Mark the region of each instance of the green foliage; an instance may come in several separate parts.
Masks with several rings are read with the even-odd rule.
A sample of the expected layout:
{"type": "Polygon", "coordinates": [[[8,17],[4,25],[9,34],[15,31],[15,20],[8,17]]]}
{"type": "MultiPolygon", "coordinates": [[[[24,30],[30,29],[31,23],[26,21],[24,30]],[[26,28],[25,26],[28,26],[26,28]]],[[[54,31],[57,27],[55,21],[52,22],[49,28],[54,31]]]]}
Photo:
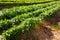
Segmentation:
{"type": "MultiPolygon", "coordinates": [[[[16,38],[18,35],[20,35],[25,32],[30,30],[30,29],[34,29],[35,28],[36,24],[41,23],[43,19],[45,19],[45,18],[49,18],[51,15],[53,15],[56,11],[60,10],[60,6],[59,5],[56,5],[49,10],[46,11],[46,12],[42,13],[43,15],[42,17],[44,18],[42,19],[41,16],[39,15],[39,17],[32,17],[32,18],[29,18],[24,21],[16,27],[13,27],[5,32],[3,32],[2,36],[3,35],[3,39],[5,39],[5,40],[14,40],[14,38],[16,38]],[[44,16],[44,17],[43,16],[44,16]],[[13,37],[14,37],[14,38],[13,37]]],[[[16,39],[15,40],[16,40],[16,39]]]]}
{"type": "Polygon", "coordinates": [[[46,10],[47,12],[47,8],[49,10],[55,6],[57,5],[55,4],[56,5],[49,6],[45,8],[39,9],[33,12],[20,15],[17,16],[11,19],[13,23],[14,25],[15,23],[15,25],[20,23],[26,19],[29,18],[33,17],[37,17],[41,14],[43,14],[46,10]]]}
{"type": "Polygon", "coordinates": [[[51,0],[0,0],[2,2],[17,2],[24,3],[22,2],[28,3],[39,2],[49,1],[53,1],[51,0]]]}
{"type": "Polygon", "coordinates": [[[0,23],[0,30],[4,30],[3,29],[5,30],[11,27],[12,26],[12,22],[8,21],[10,20],[4,20],[6,21],[1,20],[0,23]]]}
{"type": "MultiPolygon", "coordinates": [[[[7,9],[7,8],[2,10],[2,14],[0,16],[0,30],[5,31],[2,33],[3,39],[4,40],[17,40],[17,37],[22,34],[26,32],[26,31],[30,31],[30,29],[34,29],[37,24],[42,22],[42,20],[51,18],[51,17],[55,15],[58,10],[60,10],[60,2],[56,1],[52,2],[46,3],[44,4],[45,3],[42,4],[36,4],[27,6],[23,6],[15,7],[7,9]]],[[[39,3],[40,1],[44,1],[42,0],[31,0],[33,1],[29,0],[24,0],[26,1],[22,0],[18,0],[13,2],[12,2],[13,0],[7,0],[9,4],[9,1],[11,4],[11,1],[12,3],[16,2],[21,3],[19,2],[24,3],[22,2],[27,3],[31,3],[29,4],[34,3],[38,2],[39,3]]],[[[45,0],[47,1],[49,0],[45,0]]],[[[5,0],[3,0],[3,1],[4,1],[5,0]]]]}
{"type": "MultiPolygon", "coordinates": [[[[11,24],[12,24],[11,27],[12,27],[12,25],[17,25],[20,24],[21,22],[24,21],[25,19],[27,19],[27,18],[31,18],[31,17],[38,17],[40,14],[43,14],[44,12],[47,11],[47,9],[49,10],[57,5],[56,4],[47,6],[46,8],[39,9],[33,12],[27,13],[21,15],[19,15],[11,19],[11,20],[8,21],[11,22],[11,24]]],[[[6,25],[3,26],[3,25],[1,25],[2,27],[0,27],[1,28],[4,30],[9,28],[7,28],[8,26],[6,27],[6,25],[9,25],[9,23],[6,24],[6,25]],[[5,26],[5,27],[4,27],[5,26]]],[[[0,24],[3,23],[4,20],[0,24]]],[[[5,21],[4,24],[7,22],[5,21]]],[[[13,14],[12,14],[13,15],[13,14]]],[[[9,26],[10,27],[10,26],[9,26]]]]}
{"type": "Polygon", "coordinates": [[[25,32],[31,30],[29,29],[33,29],[38,22],[40,22],[40,19],[36,18],[31,18],[27,19],[20,24],[20,25],[16,27],[12,27],[12,28],[3,33],[3,36],[5,40],[14,40],[13,36],[14,37],[16,38],[18,35],[19,34],[21,34],[25,32]]]}
{"type": "Polygon", "coordinates": [[[2,13],[4,14],[0,15],[0,20],[6,18],[6,19],[10,19],[16,16],[16,15],[20,15],[28,12],[32,12],[39,9],[44,8],[50,5],[56,4],[56,2],[50,2],[52,3],[40,4],[28,6],[15,7],[14,7],[10,9],[3,9],[2,13]]]}
{"type": "Polygon", "coordinates": [[[51,18],[60,8],[60,4],[59,6],[58,4],[54,6],[51,10],[47,11],[44,13],[40,14],[40,18],[45,19],[43,18],[47,19],[46,18],[51,18]],[[56,6],[58,7],[55,7],[56,6]],[[50,14],[47,14],[48,13],[50,14]],[[46,16],[47,17],[45,17],[45,16],[46,16]]]}

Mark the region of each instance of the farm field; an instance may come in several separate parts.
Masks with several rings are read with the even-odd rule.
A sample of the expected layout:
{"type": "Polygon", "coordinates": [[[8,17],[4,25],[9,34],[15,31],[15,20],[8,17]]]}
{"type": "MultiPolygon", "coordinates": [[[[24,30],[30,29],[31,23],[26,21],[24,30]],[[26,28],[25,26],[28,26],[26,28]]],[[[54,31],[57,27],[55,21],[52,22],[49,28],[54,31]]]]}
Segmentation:
{"type": "Polygon", "coordinates": [[[45,3],[50,2],[55,0],[0,0],[0,5],[16,5],[16,4],[20,5],[24,4],[22,5],[26,4],[24,5],[30,4],[34,4],[43,3],[47,2],[45,3]]]}
{"type": "Polygon", "coordinates": [[[16,1],[8,0],[4,1],[6,0],[1,1],[3,0],[1,0],[0,3],[0,40],[60,40],[60,1],[56,0],[58,1],[54,0],[44,0],[46,1],[42,0],[24,0],[26,1],[22,0],[14,0],[16,1]],[[12,5],[16,5],[14,6],[10,6],[12,5]],[[28,4],[23,4],[26,3],[28,4]],[[6,8],[4,7],[7,6],[6,8]],[[10,5],[8,5],[9,3],[10,5]]]}
{"type": "Polygon", "coordinates": [[[37,2],[41,2],[50,1],[54,1],[52,0],[0,0],[0,2],[18,2],[23,3],[24,2],[29,3],[32,2],[30,3],[37,2]]]}

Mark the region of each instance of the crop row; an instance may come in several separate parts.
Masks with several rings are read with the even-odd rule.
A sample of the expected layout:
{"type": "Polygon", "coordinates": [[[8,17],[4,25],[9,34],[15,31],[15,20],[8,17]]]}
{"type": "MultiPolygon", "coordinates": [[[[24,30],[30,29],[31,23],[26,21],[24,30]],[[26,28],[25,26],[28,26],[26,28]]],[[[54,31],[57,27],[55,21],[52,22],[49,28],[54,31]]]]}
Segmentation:
{"type": "MultiPolygon", "coordinates": [[[[29,18],[22,22],[21,24],[16,27],[12,27],[12,28],[7,30],[7,31],[4,32],[3,33],[2,35],[3,35],[3,37],[5,40],[14,40],[14,38],[16,38],[18,35],[21,35],[23,33],[30,30],[31,29],[35,28],[35,26],[37,23],[42,22],[42,19],[41,16],[39,15],[39,17],[33,17],[33,18],[29,18]]],[[[53,15],[56,11],[60,9],[60,6],[59,5],[54,7],[55,7],[41,14],[43,14],[43,16],[42,15],[43,19],[47,17],[49,18],[50,16],[53,15]],[[44,17],[43,16],[44,16],[44,17]]],[[[16,39],[15,39],[16,40],[16,39]]]]}
{"type": "Polygon", "coordinates": [[[54,0],[0,0],[0,2],[1,2],[5,3],[3,2],[14,3],[36,3],[45,2],[49,2],[54,0]]]}
{"type": "Polygon", "coordinates": [[[12,23],[15,24],[15,25],[20,23],[26,19],[32,17],[37,17],[41,14],[48,10],[49,10],[54,7],[58,5],[56,4],[49,6],[45,8],[39,9],[35,11],[30,13],[26,13],[21,15],[19,15],[11,19],[12,23]]]}
{"type": "Polygon", "coordinates": [[[0,28],[1,30],[5,30],[11,27],[13,26],[11,25],[17,25],[21,23],[23,21],[28,18],[35,17],[37,17],[41,14],[48,10],[49,10],[54,7],[58,5],[56,4],[49,6],[45,8],[36,10],[36,11],[30,13],[26,13],[21,15],[18,15],[10,20],[4,20],[6,21],[2,20],[0,22],[0,28]],[[9,25],[10,25],[10,26],[9,27],[9,25]]]}
{"type": "Polygon", "coordinates": [[[56,2],[52,2],[50,3],[44,4],[40,4],[29,6],[16,7],[9,9],[5,9],[3,10],[1,16],[0,14],[0,19],[6,19],[4,18],[9,19],[10,19],[16,16],[16,15],[20,15],[25,13],[34,11],[39,9],[44,8],[48,6],[56,4],[56,2]]]}
{"type": "MultiPolygon", "coordinates": [[[[22,1],[28,2],[35,1],[33,0],[0,0],[0,1],[7,2],[24,2],[22,1]]],[[[34,0],[37,1],[45,1],[43,0],[34,0]]],[[[48,1],[48,0],[44,0],[47,1],[48,1]]],[[[49,0],[50,1],[52,0],[49,0]]]]}

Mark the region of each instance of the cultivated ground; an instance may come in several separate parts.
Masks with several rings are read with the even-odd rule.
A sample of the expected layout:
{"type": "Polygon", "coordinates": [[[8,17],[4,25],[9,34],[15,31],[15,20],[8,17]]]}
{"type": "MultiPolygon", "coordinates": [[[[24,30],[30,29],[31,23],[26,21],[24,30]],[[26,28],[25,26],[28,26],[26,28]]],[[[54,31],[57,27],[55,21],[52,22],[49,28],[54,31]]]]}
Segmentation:
{"type": "MultiPolygon", "coordinates": [[[[27,32],[18,37],[19,40],[60,40],[60,10],[59,13],[58,11],[56,15],[53,16],[55,17],[52,17],[52,18],[48,20],[45,20],[41,23],[43,24],[38,24],[34,30],[31,30],[31,32],[27,32]],[[54,28],[54,26],[55,26],[55,27],[54,28]],[[55,28],[56,28],[56,29],[55,30],[55,28]]],[[[0,40],[1,40],[2,35],[1,37],[0,35],[0,40]]],[[[0,33],[1,35],[1,31],[0,33]]]]}

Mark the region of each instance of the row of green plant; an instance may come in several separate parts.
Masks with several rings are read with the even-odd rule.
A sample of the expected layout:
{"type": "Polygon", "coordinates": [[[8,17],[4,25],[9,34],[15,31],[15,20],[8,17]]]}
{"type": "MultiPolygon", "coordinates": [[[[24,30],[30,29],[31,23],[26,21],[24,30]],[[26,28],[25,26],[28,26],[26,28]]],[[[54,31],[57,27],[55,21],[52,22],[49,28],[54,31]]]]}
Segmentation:
{"type": "Polygon", "coordinates": [[[26,6],[14,7],[10,9],[3,9],[2,14],[0,16],[0,20],[2,19],[6,19],[4,18],[9,19],[10,19],[16,16],[16,15],[20,15],[25,13],[34,11],[40,9],[44,8],[51,5],[56,4],[56,2],[50,2],[52,3],[40,4],[28,6],[26,6]]]}
{"type": "Polygon", "coordinates": [[[54,16],[55,12],[58,12],[56,11],[60,10],[60,5],[57,5],[51,8],[51,9],[46,11],[42,13],[40,13],[42,14],[38,16],[40,17],[36,17],[28,18],[17,26],[15,27],[13,27],[2,33],[3,37],[4,40],[16,40],[18,39],[14,39],[16,38],[20,35],[27,31],[30,31],[30,29],[34,29],[36,25],[36,24],[41,23],[43,19],[48,18],[50,18],[53,14],[54,16]]]}
{"type": "Polygon", "coordinates": [[[0,0],[0,5],[15,5],[13,6],[18,5],[27,5],[36,4],[43,3],[47,3],[52,1],[54,0],[0,0]]]}
{"type": "Polygon", "coordinates": [[[34,3],[43,2],[52,1],[54,0],[0,0],[0,2],[14,2],[25,3],[34,3]]]}
{"type": "Polygon", "coordinates": [[[56,4],[49,6],[45,8],[39,9],[35,11],[30,13],[26,13],[21,15],[19,15],[11,19],[11,21],[14,23],[12,24],[16,24],[15,25],[20,23],[26,19],[32,17],[37,17],[44,12],[51,9],[53,7],[57,6],[57,4],[56,4]]]}
{"type": "Polygon", "coordinates": [[[13,26],[12,25],[17,25],[26,19],[27,19],[27,18],[36,17],[39,16],[42,13],[50,9],[53,7],[57,6],[57,4],[51,5],[45,8],[39,9],[33,12],[27,13],[21,15],[18,15],[10,20],[5,20],[5,21],[3,20],[0,21],[0,28],[1,30],[5,30],[13,26]],[[10,26],[9,25],[10,25],[10,26]],[[9,27],[8,27],[9,26],[9,27]]]}
{"type": "Polygon", "coordinates": [[[7,2],[23,2],[23,1],[28,2],[32,2],[35,1],[33,2],[40,1],[52,1],[50,0],[0,0],[0,1],[7,2]]]}

